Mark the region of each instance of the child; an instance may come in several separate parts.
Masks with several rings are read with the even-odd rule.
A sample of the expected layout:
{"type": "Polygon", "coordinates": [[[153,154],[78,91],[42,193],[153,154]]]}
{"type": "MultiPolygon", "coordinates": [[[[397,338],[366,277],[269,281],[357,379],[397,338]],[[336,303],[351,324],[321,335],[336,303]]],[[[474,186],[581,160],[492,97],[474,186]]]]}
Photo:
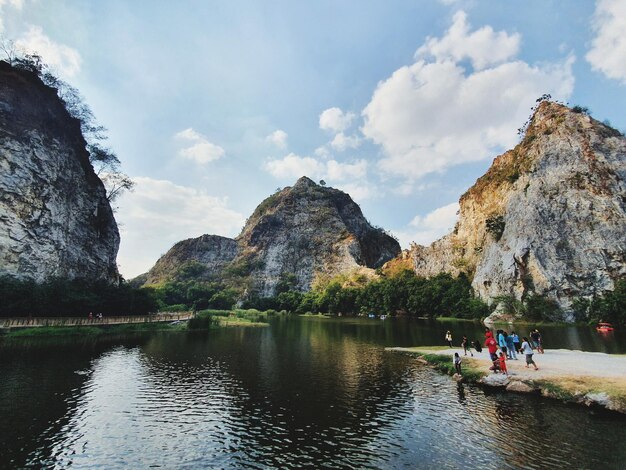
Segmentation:
{"type": "Polygon", "coordinates": [[[466,336],[463,336],[462,342],[461,345],[463,347],[464,351],[464,355],[466,356],[468,351],[470,352],[471,357],[473,357],[473,354],[470,347],[469,342],[466,336]]]}
{"type": "Polygon", "coordinates": [[[506,355],[502,352],[500,352],[499,355],[499,367],[502,373],[508,376],[508,372],[506,364],[506,355]]]}
{"type": "Polygon", "coordinates": [[[447,333],[446,331],[445,340],[448,344],[451,349],[453,347],[452,342],[452,336],[450,331],[448,329],[447,333]]]}
{"type": "Polygon", "coordinates": [[[523,341],[521,347],[521,352],[526,355],[525,356],[526,360],[526,366],[524,367],[528,368],[531,363],[534,366],[535,370],[539,370],[536,364],[533,359],[533,350],[531,346],[527,337],[523,337],[523,341]]]}
{"type": "Polygon", "coordinates": [[[454,356],[453,361],[456,372],[457,373],[460,375],[462,375],[461,368],[461,359],[458,353],[455,353],[454,356]]]}

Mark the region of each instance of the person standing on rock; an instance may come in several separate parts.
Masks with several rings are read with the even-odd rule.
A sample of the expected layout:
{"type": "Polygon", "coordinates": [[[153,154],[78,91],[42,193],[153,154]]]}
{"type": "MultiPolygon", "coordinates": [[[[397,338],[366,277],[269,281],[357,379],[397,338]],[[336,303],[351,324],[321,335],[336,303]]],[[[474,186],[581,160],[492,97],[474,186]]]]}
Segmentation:
{"type": "Polygon", "coordinates": [[[535,370],[539,370],[536,364],[533,359],[533,350],[529,342],[528,338],[524,337],[523,336],[523,341],[521,347],[521,352],[525,355],[526,361],[526,366],[524,367],[528,368],[531,364],[534,366],[535,370]]]}
{"type": "Polygon", "coordinates": [[[452,341],[452,336],[450,331],[449,330],[446,332],[445,339],[445,340],[448,344],[450,348],[453,348],[452,341]]]}

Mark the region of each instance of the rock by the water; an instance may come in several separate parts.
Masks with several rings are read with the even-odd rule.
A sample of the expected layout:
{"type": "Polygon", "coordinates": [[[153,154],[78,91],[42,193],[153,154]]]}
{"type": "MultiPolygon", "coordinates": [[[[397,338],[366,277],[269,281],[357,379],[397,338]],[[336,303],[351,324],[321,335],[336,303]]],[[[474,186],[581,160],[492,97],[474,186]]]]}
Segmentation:
{"type": "Polygon", "coordinates": [[[506,387],[509,382],[509,378],[506,374],[492,373],[494,374],[489,374],[481,378],[479,382],[487,386],[494,387],[506,387]]]}
{"type": "Polygon", "coordinates": [[[524,382],[517,380],[511,380],[506,387],[507,391],[523,393],[530,393],[536,391],[536,389],[524,382]]]}
{"type": "Polygon", "coordinates": [[[119,243],[119,233],[103,184],[92,168],[79,121],[70,116],[55,90],[45,85],[35,73],[14,68],[0,60],[0,275],[39,281],[52,277],[117,280],[118,276],[116,259],[119,243]]]}

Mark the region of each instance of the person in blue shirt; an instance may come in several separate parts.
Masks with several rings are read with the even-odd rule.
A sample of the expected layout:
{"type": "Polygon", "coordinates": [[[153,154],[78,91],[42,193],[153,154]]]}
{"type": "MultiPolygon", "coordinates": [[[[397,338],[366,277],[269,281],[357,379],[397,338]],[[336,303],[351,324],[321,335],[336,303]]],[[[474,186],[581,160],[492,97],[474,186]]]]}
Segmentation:
{"type": "Polygon", "coordinates": [[[503,329],[497,331],[498,345],[502,351],[506,356],[507,352],[507,347],[503,329]]]}
{"type": "Polygon", "coordinates": [[[508,335],[504,331],[505,340],[508,352],[508,358],[511,359],[517,360],[517,356],[516,349],[514,343],[514,338],[512,335],[508,335]]]}

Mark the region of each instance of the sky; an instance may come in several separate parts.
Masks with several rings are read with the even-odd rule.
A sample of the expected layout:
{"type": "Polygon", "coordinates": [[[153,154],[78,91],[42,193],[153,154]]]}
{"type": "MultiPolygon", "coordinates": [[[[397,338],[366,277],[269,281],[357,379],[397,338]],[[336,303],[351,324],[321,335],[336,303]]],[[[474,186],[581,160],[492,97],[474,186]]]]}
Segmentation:
{"type": "Polygon", "coordinates": [[[0,0],[0,33],[23,50],[38,52],[57,74],[79,90],[101,124],[108,128],[108,144],[122,160],[122,169],[136,181],[135,189],[115,202],[121,241],[118,262],[121,274],[128,279],[148,270],[175,242],[207,233],[235,237],[256,206],[266,197],[305,175],[347,192],[358,202],[369,221],[392,232],[406,249],[412,241],[426,245],[453,229],[458,214],[458,199],[490,165],[494,158],[520,141],[516,130],[526,121],[537,98],[547,92],[560,101],[588,107],[595,118],[626,131],[626,0],[532,0],[503,2],[499,0],[320,0],[314,1],[191,0],[171,1],[0,0]]]}

